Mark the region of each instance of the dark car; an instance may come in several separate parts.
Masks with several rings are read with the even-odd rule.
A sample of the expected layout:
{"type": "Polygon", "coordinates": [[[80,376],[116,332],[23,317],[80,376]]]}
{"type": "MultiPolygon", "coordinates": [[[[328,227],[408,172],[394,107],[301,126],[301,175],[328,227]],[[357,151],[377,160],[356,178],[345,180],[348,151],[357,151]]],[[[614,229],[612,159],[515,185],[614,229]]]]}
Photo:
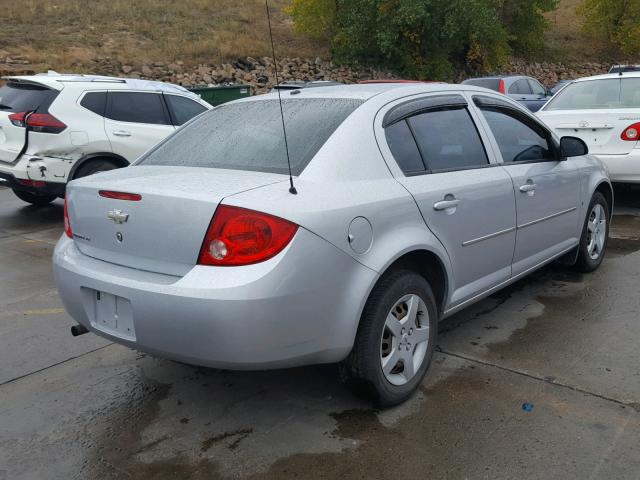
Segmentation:
{"type": "Polygon", "coordinates": [[[472,85],[487,88],[507,95],[527,107],[530,111],[535,112],[541,108],[552,95],[552,93],[536,79],[526,76],[506,75],[504,76],[499,76],[475,78],[465,80],[461,83],[467,85],[472,85]]]}

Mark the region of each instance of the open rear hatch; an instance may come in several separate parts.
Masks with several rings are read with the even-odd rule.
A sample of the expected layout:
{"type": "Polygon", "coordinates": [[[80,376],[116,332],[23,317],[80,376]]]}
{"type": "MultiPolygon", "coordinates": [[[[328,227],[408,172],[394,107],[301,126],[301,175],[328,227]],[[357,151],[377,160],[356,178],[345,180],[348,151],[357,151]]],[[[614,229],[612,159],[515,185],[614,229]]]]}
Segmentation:
{"type": "Polygon", "coordinates": [[[45,113],[57,95],[59,91],[37,83],[8,78],[6,84],[0,88],[0,162],[9,163],[15,162],[23,151],[27,142],[27,136],[26,119],[29,113],[45,113]]]}
{"type": "Polygon", "coordinates": [[[197,262],[202,243],[217,206],[225,197],[288,179],[284,175],[249,171],[188,167],[134,166],[102,173],[71,182],[66,192],[71,226],[75,242],[80,251],[89,256],[116,264],[147,271],[179,276],[185,275],[197,262]]]}

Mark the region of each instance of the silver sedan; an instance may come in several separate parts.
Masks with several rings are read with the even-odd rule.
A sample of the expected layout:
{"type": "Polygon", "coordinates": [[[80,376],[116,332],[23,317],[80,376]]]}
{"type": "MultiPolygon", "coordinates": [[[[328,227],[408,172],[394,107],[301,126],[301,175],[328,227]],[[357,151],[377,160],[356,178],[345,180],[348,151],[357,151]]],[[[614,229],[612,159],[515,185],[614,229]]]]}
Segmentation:
{"type": "Polygon", "coordinates": [[[599,267],[605,253],[613,198],[606,170],[579,138],[557,138],[547,126],[515,102],[486,89],[456,85],[385,83],[282,91],[282,113],[276,93],[227,104],[199,116],[129,167],[70,182],[65,203],[65,231],[54,252],[54,274],[66,310],[86,329],[130,347],[183,362],[228,369],[263,369],[340,361],[343,377],[362,387],[382,406],[402,402],[414,391],[427,371],[436,343],[438,321],[556,259],[587,272],[599,267]],[[291,191],[287,156],[295,189],[291,191]]]}

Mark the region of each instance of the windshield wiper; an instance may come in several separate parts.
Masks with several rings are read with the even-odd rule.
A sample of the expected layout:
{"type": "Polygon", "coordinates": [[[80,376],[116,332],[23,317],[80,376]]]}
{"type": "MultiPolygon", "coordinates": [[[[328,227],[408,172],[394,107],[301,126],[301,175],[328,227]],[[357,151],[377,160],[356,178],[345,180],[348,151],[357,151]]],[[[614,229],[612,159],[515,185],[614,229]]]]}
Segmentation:
{"type": "Polygon", "coordinates": [[[0,102],[0,110],[12,109],[12,107],[8,105],[2,104],[0,102]]]}

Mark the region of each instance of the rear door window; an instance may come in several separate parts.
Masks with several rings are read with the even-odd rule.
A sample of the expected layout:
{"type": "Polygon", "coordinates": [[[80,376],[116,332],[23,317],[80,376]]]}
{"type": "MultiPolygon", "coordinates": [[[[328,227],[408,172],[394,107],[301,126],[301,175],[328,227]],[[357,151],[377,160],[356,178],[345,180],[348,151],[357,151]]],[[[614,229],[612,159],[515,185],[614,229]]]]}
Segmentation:
{"type": "Polygon", "coordinates": [[[541,85],[538,81],[531,79],[529,79],[529,83],[533,94],[536,95],[540,95],[545,96],[547,92],[546,91],[545,87],[541,85]]]}
{"type": "Polygon", "coordinates": [[[194,117],[207,110],[202,104],[188,98],[182,96],[167,94],[163,94],[168,104],[173,120],[174,125],[182,125],[194,117]]]}
{"type": "Polygon", "coordinates": [[[80,103],[81,106],[101,116],[104,116],[106,104],[107,96],[107,92],[89,92],[85,94],[80,103]]]}
{"type": "Polygon", "coordinates": [[[53,101],[58,95],[58,91],[43,86],[31,84],[9,82],[0,88],[0,110],[16,112],[28,112],[33,111],[42,112],[46,112],[53,101]]]}
{"type": "Polygon", "coordinates": [[[522,79],[513,83],[509,88],[508,93],[511,94],[524,94],[524,95],[532,93],[530,85],[526,79],[522,79]]]}
{"type": "MultiPolygon", "coordinates": [[[[280,105],[277,99],[267,99],[225,104],[203,114],[171,136],[136,163],[142,165],[165,165],[199,167],[255,171],[287,174],[288,168],[280,105]]],[[[332,98],[305,98],[299,99],[283,99],[282,103],[292,174],[299,175],[323,145],[340,125],[363,101],[356,99],[332,98]]]]}
{"type": "Polygon", "coordinates": [[[482,107],[481,110],[495,138],[505,163],[531,161],[543,161],[555,159],[555,153],[548,138],[548,134],[542,128],[532,122],[528,122],[506,109],[487,107],[482,107]]]}
{"type": "Polygon", "coordinates": [[[160,94],[155,93],[137,92],[109,92],[107,106],[106,117],[113,120],[126,122],[148,124],[165,124],[170,125],[171,123],[165,110],[164,103],[160,94]]]}
{"type": "Polygon", "coordinates": [[[428,169],[432,171],[473,168],[485,166],[489,163],[487,155],[475,125],[469,113],[466,108],[456,108],[429,111],[410,117],[408,122],[414,135],[420,152],[428,169]]]}

